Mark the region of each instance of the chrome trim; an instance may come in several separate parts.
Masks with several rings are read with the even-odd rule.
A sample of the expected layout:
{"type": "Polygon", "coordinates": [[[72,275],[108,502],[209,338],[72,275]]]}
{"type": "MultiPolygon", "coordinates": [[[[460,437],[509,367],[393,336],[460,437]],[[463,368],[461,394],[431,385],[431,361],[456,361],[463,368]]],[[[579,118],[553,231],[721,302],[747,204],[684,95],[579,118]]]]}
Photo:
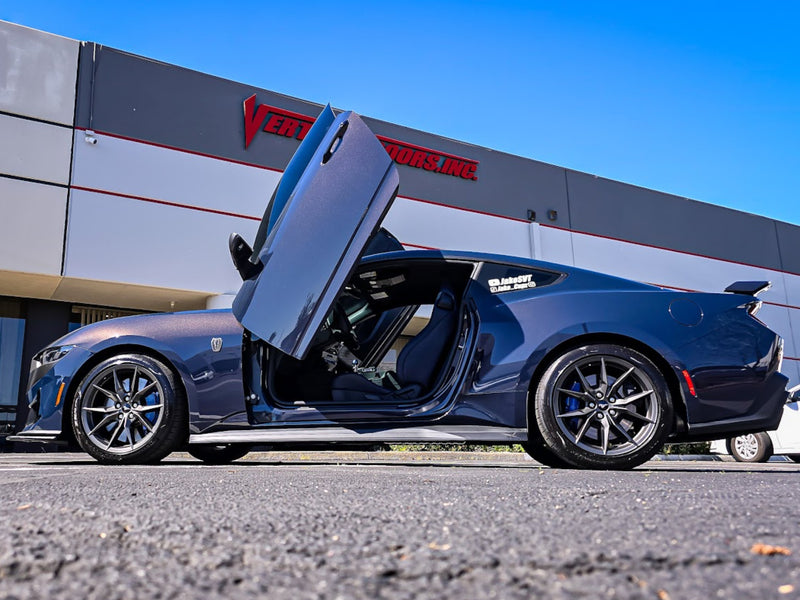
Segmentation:
{"type": "Polygon", "coordinates": [[[789,404],[800,401],[800,384],[788,389],[788,396],[785,404],[789,404]]]}
{"type": "Polygon", "coordinates": [[[12,442],[53,442],[61,433],[61,431],[49,430],[38,430],[30,433],[20,433],[6,437],[6,440],[12,442]]]}
{"type": "Polygon", "coordinates": [[[189,444],[196,444],[303,442],[480,442],[519,443],[527,440],[527,430],[503,427],[467,426],[435,426],[433,427],[413,427],[355,430],[342,427],[273,427],[245,430],[232,430],[190,435],[189,444]]]}

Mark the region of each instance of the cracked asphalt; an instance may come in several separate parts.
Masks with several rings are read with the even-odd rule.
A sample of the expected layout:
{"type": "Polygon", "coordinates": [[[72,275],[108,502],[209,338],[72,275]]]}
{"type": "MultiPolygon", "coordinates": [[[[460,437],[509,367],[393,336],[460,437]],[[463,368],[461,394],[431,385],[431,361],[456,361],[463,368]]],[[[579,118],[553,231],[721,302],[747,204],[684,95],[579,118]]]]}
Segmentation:
{"type": "Polygon", "coordinates": [[[660,600],[687,598],[800,598],[800,510],[797,496],[800,465],[785,463],[750,465],[727,462],[651,462],[632,472],[587,472],[544,468],[517,455],[442,453],[431,456],[386,453],[263,453],[227,466],[206,466],[180,454],[156,466],[102,467],[81,454],[0,455],[0,598],[38,599],[245,598],[392,598],[650,598],[660,600]]]}

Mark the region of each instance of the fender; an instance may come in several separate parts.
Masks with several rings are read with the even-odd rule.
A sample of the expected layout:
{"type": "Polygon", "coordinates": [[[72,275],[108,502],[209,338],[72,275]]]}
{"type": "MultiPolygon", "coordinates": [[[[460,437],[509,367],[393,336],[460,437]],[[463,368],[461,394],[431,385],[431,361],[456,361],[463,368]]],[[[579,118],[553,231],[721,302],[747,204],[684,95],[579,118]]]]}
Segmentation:
{"type": "Polygon", "coordinates": [[[21,433],[46,432],[51,435],[63,434],[63,423],[68,417],[63,411],[87,370],[100,359],[119,353],[138,352],[162,357],[176,371],[189,402],[190,432],[201,431],[213,423],[234,413],[240,413],[246,422],[241,363],[242,329],[228,310],[214,310],[167,314],[140,315],[96,323],[74,331],[53,342],[50,346],[74,346],[66,356],[35,375],[40,379],[32,384],[27,397],[32,410],[28,423],[21,433]],[[212,338],[219,338],[215,345],[218,349],[212,348],[212,338]]]}

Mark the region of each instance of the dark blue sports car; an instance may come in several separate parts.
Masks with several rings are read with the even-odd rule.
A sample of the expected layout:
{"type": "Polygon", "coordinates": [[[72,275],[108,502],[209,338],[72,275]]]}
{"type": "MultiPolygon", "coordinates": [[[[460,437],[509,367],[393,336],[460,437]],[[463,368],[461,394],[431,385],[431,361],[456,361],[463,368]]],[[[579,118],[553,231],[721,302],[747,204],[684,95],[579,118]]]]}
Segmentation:
{"type": "Polygon", "coordinates": [[[102,463],[153,463],[179,448],[210,462],[225,462],[243,456],[252,445],[412,442],[520,443],[538,461],[552,466],[609,469],[631,468],[651,458],[665,442],[711,439],[776,428],[787,394],[781,369],[783,340],[755,318],[764,282],[737,282],[725,294],[681,293],[575,268],[504,256],[447,251],[407,251],[379,225],[398,191],[399,175],[386,151],[358,116],[348,111],[336,117],[329,107],[324,110],[290,162],[268,206],[252,248],[236,234],[230,238],[230,251],[244,281],[231,311],[207,311],[119,318],[78,329],[37,354],[30,369],[28,423],[15,441],[74,441],[102,463]]]}

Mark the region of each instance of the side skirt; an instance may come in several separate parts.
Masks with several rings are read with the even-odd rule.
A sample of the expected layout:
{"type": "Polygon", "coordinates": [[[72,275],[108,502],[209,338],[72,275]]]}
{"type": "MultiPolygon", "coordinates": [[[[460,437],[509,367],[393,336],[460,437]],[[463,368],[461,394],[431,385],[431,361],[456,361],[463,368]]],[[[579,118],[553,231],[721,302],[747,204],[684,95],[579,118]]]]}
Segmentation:
{"type": "Polygon", "coordinates": [[[189,444],[265,443],[288,442],[480,442],[517,443],[527,441],[527,430],[501,427],[469,426],[433,426],[431,427],[413,427],[386,429],[350,429],[342,427],[315,427],[267,428],[242,431],[238,430],[196,434],[191,434],[189,440],[189,444]]]}
{"type": "Polygon", "coordinates": [[[47,443],[61,443],[66,444],[66,442],[55,439],[62,433],[59,431],[36,430],[29,433],[21,433],[6,437],[6,441],[13,442],[24,442],[47,443]]]}

